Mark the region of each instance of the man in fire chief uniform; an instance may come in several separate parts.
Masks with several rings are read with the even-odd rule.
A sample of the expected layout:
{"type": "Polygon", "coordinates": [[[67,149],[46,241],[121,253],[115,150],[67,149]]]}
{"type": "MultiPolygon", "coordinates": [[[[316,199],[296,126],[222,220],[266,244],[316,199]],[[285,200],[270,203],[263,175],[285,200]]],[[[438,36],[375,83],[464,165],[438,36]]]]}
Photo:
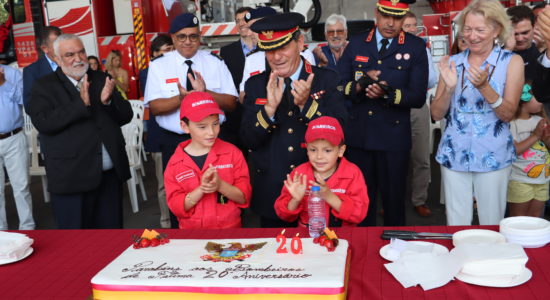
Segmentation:
{"type": "Polygon", "coordinates": [[[352,38],[338,65],[343,90],[350,104],[350,117],[346,132],[347,153],[349,160],[358,165],[362,170],[367,183],[370,201],[367,217],[360,225],[376,226],[376,195],[380,191],[384,213],[384,226],[405,226],[405,190],[411,143],[410,108],[419,108],[424,104],[428,81],[428,64],[425,44],[423,40],[402,30],[402,25],[410,4],[416,0],[378,0],[376,12],[376,27],[364,34],[352,38]]]}
{"type": "Polygon", "coordinates": [[[261,227],[284,227],[290,225],[278,218],[274,209],[274,202],[280,194],[286,176],[295,167],[307,160],[305,149],[301,147],[309,121],[318,117],[326,115],[336,117],[343,125],[347,118],[344,99],[341,93],[337,91],[337,73],[328,69],[323,69],[312,66],[300,56],[305,38],[300,33],[299,26],[305,18],[297,13],[286,13],[266,17],[259,20],[251,26],[251,30],[258,33],[258,48],[264,52],[271,71],[252,76],[245,85],[244,111],[241,129],[241,137],[245,146],[250,149],[252,182],[254,187],[251,205],[253,211],[261,216],[261,227]]]}

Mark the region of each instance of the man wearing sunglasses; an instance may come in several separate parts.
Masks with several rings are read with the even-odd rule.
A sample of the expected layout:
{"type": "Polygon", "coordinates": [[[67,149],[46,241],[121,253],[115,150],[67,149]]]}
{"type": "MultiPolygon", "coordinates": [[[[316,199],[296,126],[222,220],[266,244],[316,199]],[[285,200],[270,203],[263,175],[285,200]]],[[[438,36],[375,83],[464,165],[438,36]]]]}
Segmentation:
{"type": "Polygon", "coordinates": [[[332,14],[327,19],[325,23],[325,38],[327,42],[326,46],[314,48],[313,52],[316,57],[318,65],[327,67],[336,70],[337,63],[344,51],[348,43],[347,39],[348,35],[347,26],[347,21],[344,15],[332,14]]]}
{"type": "Polygon", "coordinates": [[[231,74],[223,60],[207,51],[199,50],[201,39],[198,18],[191,13],[185,13],[178,16],[172,21],[169,32],[173,41],[175,51],[169,52],[151,62],[149,69],[144,98],[145,104],[156,117],[162,131],[159,143],[162,154],[164,168],[179,143],[190,138],[189,135],[183,132],[180,126],[179,111],[181,101],[189,93],[193,91],[202,91],[211,94],[221,108],[225,111],[231,111],[236,107],[237,93],[231,74]]]}

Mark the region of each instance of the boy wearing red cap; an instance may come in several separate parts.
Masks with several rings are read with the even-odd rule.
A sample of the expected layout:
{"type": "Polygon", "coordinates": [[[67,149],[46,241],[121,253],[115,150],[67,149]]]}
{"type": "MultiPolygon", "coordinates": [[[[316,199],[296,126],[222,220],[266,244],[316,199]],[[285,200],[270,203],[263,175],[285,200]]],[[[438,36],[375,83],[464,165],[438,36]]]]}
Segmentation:
{"type": "Polygon", "coordinates": [[[332,117],[324,116],[310,122],[305,134],[308,162],[302,164],[292,171],[285,181],[280,195],[275,203],[275,209],[278,216],[286,222],[292,222],[299,218],[299,225],[307,226],[309,218],[308,216],[307,199],[311,186],[320,186],[320,196],[326,203],[326,218],[328,226],[355,226],[365,218],[369,203],[367,188],[361,170],[354,164],[350,162],[343,157],[346,147],[343,140],[344,135],[338,120],[332,117]]]}
{"type": "Polygon", "coordinates": [[[241,209],[248,207],[251,194],[251,188],[247,164],[240,150],[231,144],[217,138],[220,130],[220,124],[224,118],[224,114],[210,94],[203,92],[192,92],[184,98],[181,104],[180,113],[180,125],[183,131],[190,134],[191,139],[180,143],[168,163],[164,176],[168,207],[179,220],[179,228],[233,228],[241,226],[241,209]]]}

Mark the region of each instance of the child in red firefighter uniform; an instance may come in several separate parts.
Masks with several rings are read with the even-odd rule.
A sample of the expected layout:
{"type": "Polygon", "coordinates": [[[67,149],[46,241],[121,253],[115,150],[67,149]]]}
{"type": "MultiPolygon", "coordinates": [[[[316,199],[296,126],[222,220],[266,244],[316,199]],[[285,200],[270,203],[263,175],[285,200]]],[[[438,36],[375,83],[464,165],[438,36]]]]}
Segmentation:
{"type": "Polygon", "coordinates": [[[180,143],[169,161],[164,175],[167,203],[170,209],[178,219],[180,228],[230,228],[241,227],[241,209],[248,207],[251,194],[251,188],[247,164],[240,150],[233,145],[217,138],[220,130],[220,123],[224,120],[224,115],[210,94],[203,92],[192,92],[185,97],[181,104],[180,115],[180,125],[183,131],[190,134],[191,139],[180,143]]]}
{"type": "Polygon", "coordinates": [[[324,116],[314,120],[309,123],[305,136],[306,145],[309,162],[303,163],[291,172],[285,181],[281,193],[274,206],[277,214],[283,221],[292,222],[299,218],[299,224],[306,227],[308,223],[308,205],[307,200],[311,186],[320,186],[320,193],[326,204],[326,218],[328,226],[355,226],[363,220],[367,213],[369,202],[365,180],[360,169],[343,157],[345,148],[343,131],[337,119],[328,116],[324,116]]]}

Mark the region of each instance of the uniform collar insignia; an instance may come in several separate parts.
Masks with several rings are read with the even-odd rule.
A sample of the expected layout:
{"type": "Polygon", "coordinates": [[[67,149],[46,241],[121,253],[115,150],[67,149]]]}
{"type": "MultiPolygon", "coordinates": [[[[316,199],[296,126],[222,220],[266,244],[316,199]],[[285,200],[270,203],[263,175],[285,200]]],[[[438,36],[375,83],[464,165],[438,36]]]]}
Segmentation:
{"type": "Polygon", "coordinates": [[[405,32],[403,31],[401,31],[399,35],[398,44],[404,44],[405,40],[405,32]]]}
{"type": "Polygon", "coordinates": [[[374,33],[376,29],[376,27],[374,27],[369,33],[368,38],[367,36],[366,42],[370,42],[372,40],[374,33]]]}
{"type": "Polygon", "coordinates": [[[305,71],[309,74],[313,73],[312,72],[312,68],[310,63],[306,60],[304,60],[304,65],[305,71]]]}

